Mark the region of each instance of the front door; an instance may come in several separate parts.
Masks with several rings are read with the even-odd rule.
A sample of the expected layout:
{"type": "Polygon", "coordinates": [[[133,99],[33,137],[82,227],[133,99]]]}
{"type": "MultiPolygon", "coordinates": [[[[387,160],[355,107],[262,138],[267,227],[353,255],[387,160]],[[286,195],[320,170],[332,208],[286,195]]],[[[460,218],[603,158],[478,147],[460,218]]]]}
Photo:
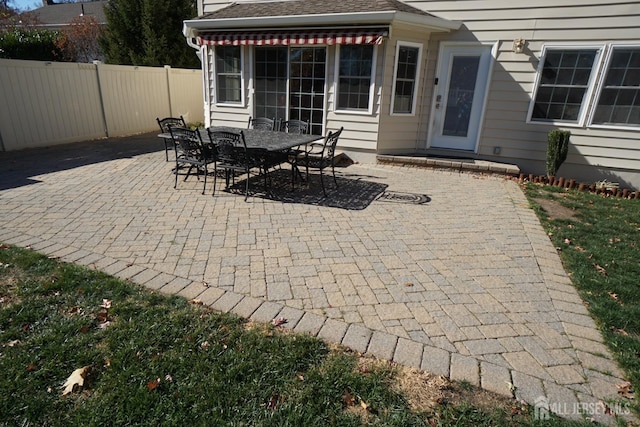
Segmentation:
{"type": "Polygon", "coordinates": [[[438,81],[436,88],[432,131],[430,147],[471,151],[475,151],[477,146],[489,75],[492,63],[491,46],[465,45],[442,45],[437,77],[438,81]]]}

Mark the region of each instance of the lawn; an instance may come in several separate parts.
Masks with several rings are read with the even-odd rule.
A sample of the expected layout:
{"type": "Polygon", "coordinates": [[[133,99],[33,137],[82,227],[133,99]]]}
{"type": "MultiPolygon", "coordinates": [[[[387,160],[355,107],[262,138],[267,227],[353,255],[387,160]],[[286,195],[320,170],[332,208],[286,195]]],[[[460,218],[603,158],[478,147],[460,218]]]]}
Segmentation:
{"type": "Polygon", "coordinates": [[[281,326],[250,323],[235,316],[217,313],[193,301],[152,292],[100,272],[51,259],[30,250],[0,244],[0,426],[152,425],[263,426],[449,426],[588,425],[551,418],[548,422],[533,419],[533,409],[522,403],[437,376],[359,355],[305,335],[296,335],[281,326]]]}
{"type": "MultiPolygon", "coordinates": [[[[549,236],[559,253],[565,269],[601,331],[607,345],[632,384],[631,390],[637,390],[640,385],[640,200],[610,197],[574,190],[566,190],[558,187],[529,184],[525,188],[526,194],[549,236]]],[[[631,401],[639,412],[637,399],[631,401]]]]}

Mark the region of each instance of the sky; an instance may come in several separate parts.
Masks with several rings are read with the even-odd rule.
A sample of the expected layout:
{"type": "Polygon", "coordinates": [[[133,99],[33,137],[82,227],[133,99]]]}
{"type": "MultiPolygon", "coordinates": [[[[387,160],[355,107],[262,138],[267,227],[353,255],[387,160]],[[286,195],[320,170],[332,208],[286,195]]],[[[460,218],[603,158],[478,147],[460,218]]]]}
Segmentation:
{"type": "Polygon", "coordinates": [[[22,11],[28,10],[32,10],[38,7],[42,6],[43,3],[42,0],[38,1],[39,0],[9,0],[9,4],[14,7],[22,11]]]}

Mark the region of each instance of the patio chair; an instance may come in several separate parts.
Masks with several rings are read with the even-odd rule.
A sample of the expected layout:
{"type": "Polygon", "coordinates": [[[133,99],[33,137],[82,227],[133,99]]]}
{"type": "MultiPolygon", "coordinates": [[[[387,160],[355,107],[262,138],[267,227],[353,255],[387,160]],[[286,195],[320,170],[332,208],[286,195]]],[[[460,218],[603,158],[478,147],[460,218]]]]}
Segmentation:
{"type": "Polygon", "coordinates": [[[325,138],[323,143],[312,143],[308,150],[296,157],[296,163],[298,167],[304,166],[306,170],[307,180],[309,173],[309,169],[315,169],[320,171],[320,178],[324,196],[327,196],[323,176],[323,172],[325,168],[331,167],[334,182],[337,189],[338,185],[335,174],[334,161],[335,149],[339,138],[343,130],[342,126],[337,132],[329,132],[325,138]]]}
{"type": "Polygon", "coordinates": [[[183,127],[170,126],[169,129],[174,147],[176,159],[176,166],[174,171],[175,177],[174,188],[177,188],[178,175],[180,169],[188,166],[188,170],[184,177],[185,182],[195,167],[198,180],[201,172],[204,174],[204,182],[202,194],[205,194],[208,171],[208,164],[215,163],[215,155],[209,148],[204,145],[202,139],[198,130],[193,130],[183,127]]]}
{"type": "MultiPolygon", "coordinates": [[[[257,168],[262,171],[263,165],[263,161],[266,151],[262,149],[247,149],[244,132],[223,131],[219,131],[208,129],[208,134],[212,144],[216,150],[216,159],[214,175],[214,185],[213,194],[215,193],[215,189],[217,177],[217,168],[224,169],[225,173],[225,182],[227,189],[231,180],[235,181],[235,173],[247,174],[245,189],[245,201],[247,200],[249,192],[249,183],[251,170],[257,168]]],[[[265,174],[265,188],[267,186],[265,174]]]]}
{"type": "Polygon", "coordinates": [[[276,121],[274,118],[258,117],[254,118],[249,116],[248,125],[248,129],[265,130],[271,130],[277,129],[276,125],[276,121]]]}
{"type": "MultiPolygon", "coordinates": [[[[182,115],[179,117],[166,117],[162,119],[156,118],[158,124],[162,134],[170,134],[170,126],[176,126],[185,128],[187,127],[184,119],[182,115]]],[[[167,163],[168,161],[168,156],[169,148],[173,148],[173,143],[172,138],[163,138],[165,146],[165,155],[167,163]]]]}
{"type": "Polygon", "coordinates": [[[280,130],[288,133],[299,134],[306,134],[310,133],[310,125],[309,121],[295,120],[289,120],[281,123],[280,130]]]}

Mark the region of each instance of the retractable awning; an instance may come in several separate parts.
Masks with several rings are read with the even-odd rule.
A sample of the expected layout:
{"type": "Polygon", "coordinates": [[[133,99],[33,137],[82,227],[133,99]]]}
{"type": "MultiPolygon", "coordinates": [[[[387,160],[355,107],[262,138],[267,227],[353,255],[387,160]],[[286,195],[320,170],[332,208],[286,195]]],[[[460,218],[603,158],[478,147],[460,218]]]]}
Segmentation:
{"type": "Polygon", "coordinates": [[[221,31],[200,33],[196,39],[197,45],[228,45],[232,46],[247,45],[266,46],[289,45],[325,45],[364,44],[377,45],[382,44],[384,37],[388,35],[388,28],[370,29],[315,30],[279,31],[253,31],[247,32],[221,31]]]}

